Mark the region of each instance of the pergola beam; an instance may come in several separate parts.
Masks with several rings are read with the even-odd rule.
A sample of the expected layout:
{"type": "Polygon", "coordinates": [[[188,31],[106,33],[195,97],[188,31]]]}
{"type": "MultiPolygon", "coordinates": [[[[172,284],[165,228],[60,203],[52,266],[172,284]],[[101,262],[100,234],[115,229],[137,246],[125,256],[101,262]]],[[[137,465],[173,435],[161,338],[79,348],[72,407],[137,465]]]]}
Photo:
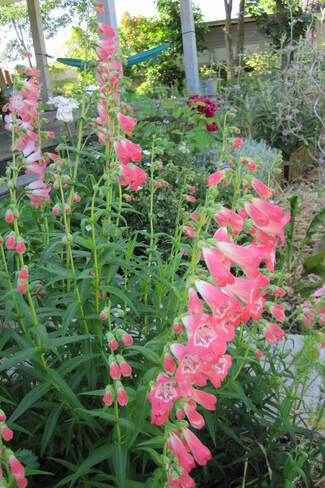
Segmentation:
{"type": "Polygon", "coordinates": [[[192,4],[192,0],[180,0],[181,24],[184,58],[185,68],[187,87],[190,95],[196,94],[200,92],[199,74],[196,43],[196,38],[194,20],[192,4]]]}
{"type": "Polygon", "coordinates": [[[45,41],[43,29],[39,0],[27,0],[28,13],[29,17],[32,34],[34,50],[35,54],[36,62],[37,66],[41,73],[41,81],[43,85],[42,92],[42,99],[45,103],[51,95],[51,83],[47,61],[45,41]]]}

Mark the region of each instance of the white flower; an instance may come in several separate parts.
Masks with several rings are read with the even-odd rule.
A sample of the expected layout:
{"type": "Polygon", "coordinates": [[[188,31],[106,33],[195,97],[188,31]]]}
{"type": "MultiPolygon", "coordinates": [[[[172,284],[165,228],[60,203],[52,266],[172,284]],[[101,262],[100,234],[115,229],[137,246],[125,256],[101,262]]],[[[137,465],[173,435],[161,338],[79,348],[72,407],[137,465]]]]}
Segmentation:
{"type": "Polygon", "coordinates": [[[53,97],[49,98],[48,102],[46,103],[53,105],[55,105],[57,107],[60,105],[64,104],[68,99],[62,96],[55,96],[57,97],[53,97]]]}
{"type": "Polygon", "coordinates": [[[69,107],[62,105],[63,106],[59,106],[59,107],[56,114],[56,119],[65,122],[69,122],[73,121],[73,114],[69,107]]]}
{"type": "Polygon", "coordinates": [[[73,121],[73,109],[77,109],[79,105],[78,104],[74,99],[70,98],[66,98],[61,96],[56,96],[58,97],[53,97],[48,100],[48,103],[56,106],[58,110],[56,116],[57,120],[60,120],[65,122],[69,122],[73,121]]]}

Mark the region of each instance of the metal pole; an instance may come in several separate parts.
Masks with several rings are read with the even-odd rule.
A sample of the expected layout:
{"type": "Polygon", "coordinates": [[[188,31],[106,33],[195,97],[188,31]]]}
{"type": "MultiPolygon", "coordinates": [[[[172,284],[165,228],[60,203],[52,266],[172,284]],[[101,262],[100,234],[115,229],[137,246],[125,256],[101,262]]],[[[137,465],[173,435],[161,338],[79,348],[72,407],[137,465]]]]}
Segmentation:
{"type": "Polygon", "coordinates": [[[183,46],[185,69],[188,92],[192,95],[193,94],[199,93],[200,89],[196,42],[193,12],[191,0],[180,0],[181,23],[183,46]]]}
{"type": "Polygon", "coordinates": [[[42,92],[42,99],[45,103],[51,95],[51,89],[52,91],[50,76],[47,62],[45,40],[43,30],[40,7],[39,0],[27,0],[28,14],[29,16],[35,54],[37,66],[41,73],[41,81],[43,85],[42,92]]]}
{"type": "MultiPolygon", "coordinates": [[[[116,15],[115,0],[103,0],[104,6],[104,13],[102,14],[97,14],[98,22],[100,22],[111,26],[114,30],[118,38],[118,28],[116,15]]],[[[119,39],[117,44],[118,54],[120,54],[120,48],[119,39]]]]}

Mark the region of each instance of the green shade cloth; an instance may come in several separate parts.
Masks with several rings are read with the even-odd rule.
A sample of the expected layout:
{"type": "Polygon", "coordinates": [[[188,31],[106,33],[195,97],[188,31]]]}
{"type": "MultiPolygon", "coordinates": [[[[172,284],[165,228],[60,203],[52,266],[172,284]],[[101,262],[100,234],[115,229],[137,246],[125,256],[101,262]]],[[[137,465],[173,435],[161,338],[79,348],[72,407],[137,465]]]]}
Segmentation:
{"type": "MultiPolygon", "coordinates": [[[[127,64],[128,66],[132,66],[138,64],[156,56],[161,52],[169,48],[171,44],[170,43],[166,43],[154,48],[137,54],[126,58],[127,64]]],[[[57,61],[63,64],[74,67],[80,69],[84,69],[85,67],[90,68],[95,66],[95,61],[85,61],[81,59],[69,58],[57,58],[57,61]]]]}

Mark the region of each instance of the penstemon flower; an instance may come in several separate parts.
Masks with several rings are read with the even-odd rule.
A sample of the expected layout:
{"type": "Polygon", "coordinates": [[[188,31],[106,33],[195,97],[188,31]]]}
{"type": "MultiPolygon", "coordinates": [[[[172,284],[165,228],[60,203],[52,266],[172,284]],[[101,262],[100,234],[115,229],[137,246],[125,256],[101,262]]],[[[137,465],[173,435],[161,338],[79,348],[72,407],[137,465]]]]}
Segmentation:
{"type": "MultiPolygon", "coordinates": [[[[198,210],[193,219],[196,227],[183,226],[184,231],[192,240],[197,236],[200,255],[207,268],[206,272],[200,271],[200,279],[195,275],[188,281],[195,285],[188,288],[188,312],[183,313],[181,319],[185,329],[178,342],[171,342],[165,348],[163,363],[164,368],[151,388],[148,398],[152,406],[152,422],[158,426],[166,424],[168,456],[167,468],[170,487],[195,486],[189,474],[196,464],[205,465],[211,458],[211,453],[189,428],[200,429],[204,426],[204,418],[197,410],[197,405],[209,410],[215,410],[216,396],[201,389],[210,382],[217,390],[226,378],[233,361],[227,351],[227,344],[235,338],[235,328],[252,320],[262,329],[267,341],[272,344],[283,338],[284,333],[279,326],[261,318],[266,304],[265,295],[271,291],[271,274],[274,270],[275,247],[280,239],[283,246],[283,227],[291,217],[282,214],[282,209],[262,199],[249,195],[243,207],[236,212],[223,206],[217,208],[215,219],[220,226],[212,238],[204,240],[199,233],[206,216],[203,210],[198,210]],[[244,223],[253,239],[248,245],[237,244],[236,240],[244,231],[244,223]],[[261,263],[266,263],[266,268],[261,267],[261,263]]],[[[280,305],[268,303],[265,310],[270,311],[279,322],[284,321],[284,309],[280,305]]],[[[218,171],[209,177],[208,185],[214,193],[214,186],[219,184],[224,177],[224,171],[218,171]]],[[[272,193],[268,187],[255,182],[256,190],[259,196],[269,198],[272,193]]],[[[173,327],[173,332],[178,334],[183,332],[178,321],[173,327]]]]}

